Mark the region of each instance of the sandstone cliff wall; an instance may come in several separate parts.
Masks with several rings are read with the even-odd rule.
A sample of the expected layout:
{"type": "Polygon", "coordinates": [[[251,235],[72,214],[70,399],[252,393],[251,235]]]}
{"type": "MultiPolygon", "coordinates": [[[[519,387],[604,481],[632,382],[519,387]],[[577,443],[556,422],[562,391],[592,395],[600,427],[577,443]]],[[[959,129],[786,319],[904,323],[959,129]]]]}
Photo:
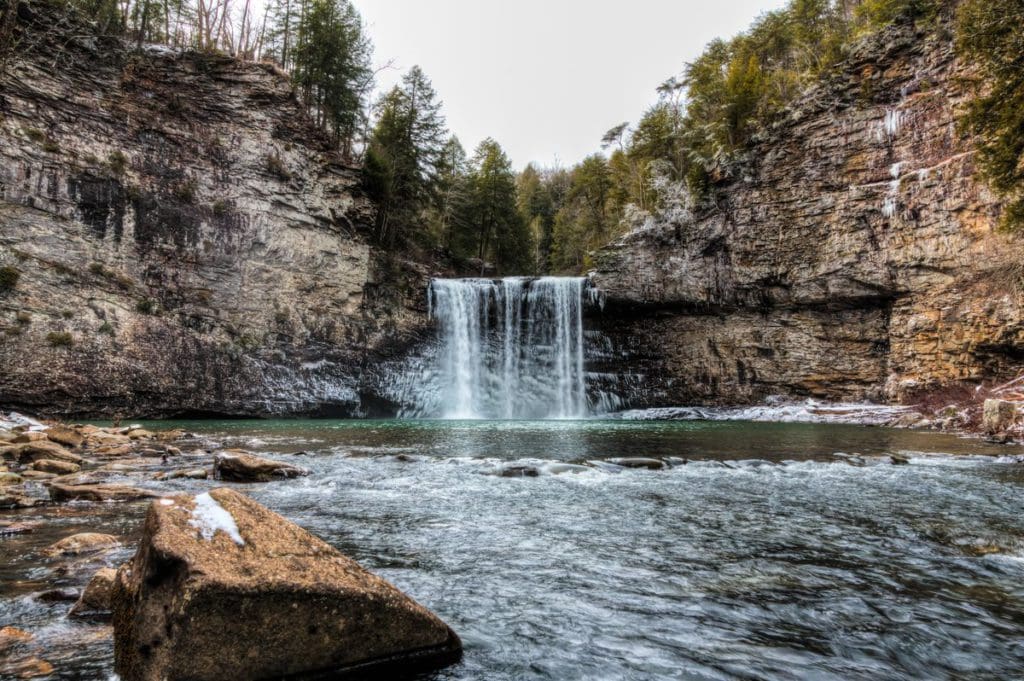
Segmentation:
{"type": "Polygon", "coordinates": [[[753,402],[775,394],[840,399],[910,400],[922,392],[1017,373],[1024,359],[1024,328],[1020,286],[1021,241],[995,231],[1000,205],[976,175],[972,143],[957,131],[957,110],[967,95],[949,35],[897,27],[860,46],[840,71],[793,105],[785,120],[753,147],[750,163],[722,193],[718,209],[692,217],[679,210],[656,216],[599,254],[595,283],[606,291],[610,302],[603,324],[616,343],[609,356],[624,353],[640,358],[637,371],[650,377],[641,403],[753,402]]]}
{"type": "Polygon", "coordinates": [[[292,95],[288,79],[268,65],[154,49],[139,54],[83,36],[39,37],[29,5],[22,5],[26,39],[0,75],[0,266],[19,273],[16,285],[0,292],[0,402],[8,406],[57,413],[160,415],[191,412],[216,414],[359,413],[366,365],[374,351],[398,342],[391,332],[401,326],[402,310],[395,319],[380,304],[376,259],[363,235],[374,209],[360,191],[358,170],[339,160],[292,95]]]}

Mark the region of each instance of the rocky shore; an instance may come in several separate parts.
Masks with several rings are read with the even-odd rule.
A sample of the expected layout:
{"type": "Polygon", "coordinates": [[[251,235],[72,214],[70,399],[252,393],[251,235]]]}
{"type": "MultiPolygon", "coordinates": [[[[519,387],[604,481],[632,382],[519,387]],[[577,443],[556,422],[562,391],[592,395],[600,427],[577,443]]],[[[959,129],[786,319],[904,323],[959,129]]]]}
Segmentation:
{"type": "MultiPolygon", "coordinates": [[[[384,580],[374,576],[324,542],[233,489],[221,488],[193,496],[173,487],[184,480],[215,480],[239,486],[308,476],[306,468],[237,449],[223,449],[195,435],[178,430],[152,432],[135,424],[107,427],[42,422],[18,415],[0,417],[0,539],[46,530],[43,523],[18,521],[18,510],[49,506],[55,513],[80,515],[82,531],[67,534],[44,549],[45,560],[55,563],[53,588],[35,593],[34,599],[68,604],[68,619],[99,623],[91,635],[114,638],[117,670],[123,680],[174,679],[252,679],[364,672],[378,667],[424,669],[457,660],[462,649],[458,638],[444,622],[384,580]],[[90,514],[111,502],[145,502],[125,506],[124,515],[144,522],[133,558],[116,570],[110,565],[112,557],[133,545],[121,537],[89,529],[90,514]],[[77,586],[64,586],[68,576],[77,586]]],[[[32,634],[14,626],[0,628],[0,678],[43,678],[55,673],[55,664],[32,634]]]]}

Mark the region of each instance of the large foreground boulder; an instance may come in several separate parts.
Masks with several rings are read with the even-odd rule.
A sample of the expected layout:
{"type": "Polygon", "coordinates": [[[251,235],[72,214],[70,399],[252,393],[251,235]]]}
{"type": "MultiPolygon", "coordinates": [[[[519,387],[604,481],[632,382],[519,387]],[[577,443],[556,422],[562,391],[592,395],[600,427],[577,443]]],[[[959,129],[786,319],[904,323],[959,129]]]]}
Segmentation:
{"type": "Polygon", "coordinates": [[[456,661],[462,652],[459,638],[443,621],[381,578],[377,577],[314,536],[234,490],[219,489],[194,497],[182,496],[154,501],[147,515],[140,546],[132,561],[118,571],[113,594],[116,671],[124,681],[238,681],[314,675],[329,678],[372,672],[392,674],[397,670],[421,670],[456,661]]]}

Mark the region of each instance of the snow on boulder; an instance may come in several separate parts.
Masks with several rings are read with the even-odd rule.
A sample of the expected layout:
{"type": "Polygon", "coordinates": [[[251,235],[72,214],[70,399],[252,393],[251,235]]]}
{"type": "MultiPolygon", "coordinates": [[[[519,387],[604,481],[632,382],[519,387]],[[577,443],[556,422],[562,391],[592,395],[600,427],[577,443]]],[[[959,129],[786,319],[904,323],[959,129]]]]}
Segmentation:
{"type": "Polygon", "coordinates": [[[116,671],[124,681],[214,681],[254,680],[299,676],[429,669],[457,660],[461,653],[460,639],[443,621],[384,580],[372,574],[318,538],[232,489],[217,489],[207,494],[159,499],[149,507],[139,548],[131,562],[118,570],[113,596],[116,671]]]}

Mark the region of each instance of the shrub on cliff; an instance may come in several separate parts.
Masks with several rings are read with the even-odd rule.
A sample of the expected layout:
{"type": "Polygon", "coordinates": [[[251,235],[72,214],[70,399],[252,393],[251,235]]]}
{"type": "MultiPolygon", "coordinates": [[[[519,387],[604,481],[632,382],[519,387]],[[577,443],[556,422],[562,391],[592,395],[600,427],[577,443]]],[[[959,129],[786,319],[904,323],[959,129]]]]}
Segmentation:
{"type": "Polygon", "coordinates": [[[47,342],[53,347],[71,347],[74,343],[74,339],[71,333],[65,332],[49,332],[46,337],[47,342]]]}
{"type": "Polygon", "coordinates": [[[1024,33],[1021,28],[1024,23],[1024,4],[1018,0],[969,0],[960,7],[957,24],[957,46],[961,55],[974,62],[979,67],[974,83],[978,94],[969,104],[963,120],[964,127],[977,139],[979,169],[992,187],[1006,201],[1002,225],[1015,230],[1024,227],[1024,33]]]}
{"type": "Polygon", "coordinates": [[[9,266],[0,267],[0,294],[13,290],[16,286],[20,278],[20,273],[13,267],[9,266]]]}

